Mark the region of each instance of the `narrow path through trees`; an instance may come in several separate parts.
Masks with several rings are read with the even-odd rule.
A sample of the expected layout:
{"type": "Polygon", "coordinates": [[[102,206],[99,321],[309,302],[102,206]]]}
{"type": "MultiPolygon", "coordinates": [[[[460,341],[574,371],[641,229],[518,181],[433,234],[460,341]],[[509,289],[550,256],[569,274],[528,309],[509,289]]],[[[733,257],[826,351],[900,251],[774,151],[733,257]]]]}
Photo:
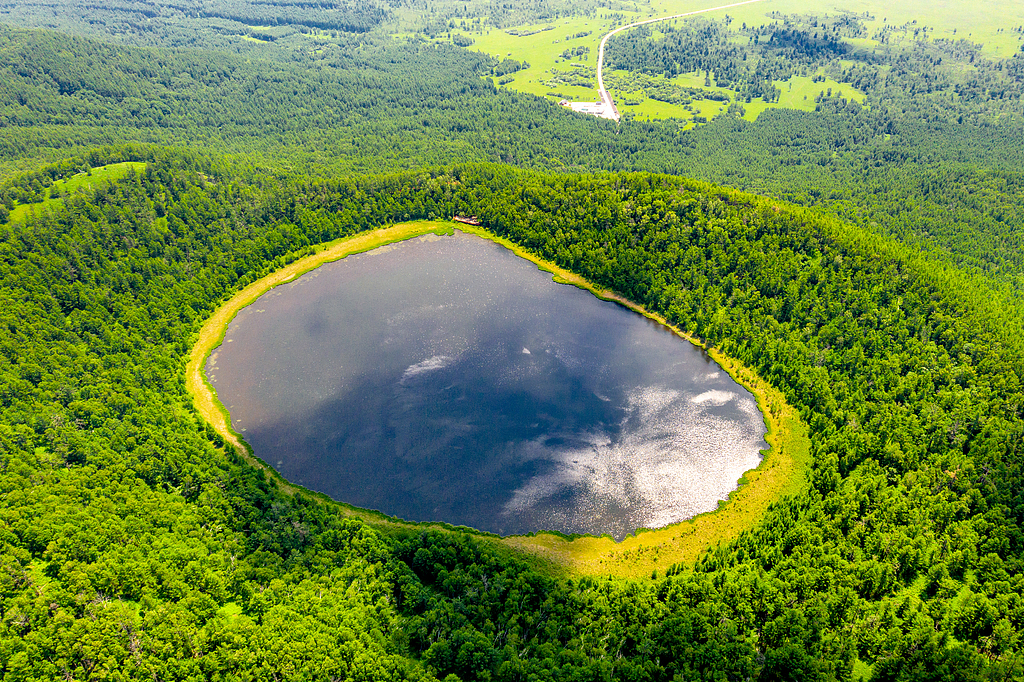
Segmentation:
{"type": "Polygon", "coordinates": [[[620,115],[610,95],[605,87],[603,79],[603,63],[606,44],[610,37],[622,31],[638,26],[684,17],[756,3],[764,0],[745,0],[743,1],[720,6],[639,21],[622,26],[611,31],[604,36],[600,43],[597,65],[597,77],[600,100],[604,106],[605,118],[611,118],[616,121],[620,121],[620,115]]]}

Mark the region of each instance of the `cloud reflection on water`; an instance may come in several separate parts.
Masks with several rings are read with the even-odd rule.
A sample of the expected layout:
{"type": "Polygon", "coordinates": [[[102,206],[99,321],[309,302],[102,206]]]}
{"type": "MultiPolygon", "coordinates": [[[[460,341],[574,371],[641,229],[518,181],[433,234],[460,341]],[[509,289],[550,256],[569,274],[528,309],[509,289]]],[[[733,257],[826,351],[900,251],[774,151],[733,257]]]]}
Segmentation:
{"type": "Polygon", "coordinates": [[[628,393],[624,416],[616,428],[580,434],[559,434],[558,442],[572,442],[570,447],[546,445],[553,440],[549,435],[531,440],[520,449],[523,459],[538,459],[556,463],[556,469],[533,477],[517,489],[502,511],[505,516],[531,518],[531,525],[548,525],[570,532],[583,532],[594,525],[595,519],[617,539],[639,527],[661,527],[715,507],[743,472],[759,464],[760,434],[751,433],[747,425],[717,416],[712,408],[732,403],[753,403],[752,398],[728,391],[714,390],[688,396],[679,391],[651,385],[628,393]]]}
{"type": "Polygon", "coordinates": [[[352,504],[419,521],[445,521],[505,534],[544,530],[611,534],[619,538],[639,527],[660,527],[715,508],[745,471],[757,465],[765,427],[753,399],[702,352],[648,320],[581,290],[552,283],[550,276],[498,246],[462,235],[429,242],[405,243],[370,257],[360,256],[327,265],[260,299],[258,316],[244,310],[229,327],[233,343],[212,356],[207,372],[217,371],[217,391],[258,456],[273,463],[285,478],[352,504]]]}

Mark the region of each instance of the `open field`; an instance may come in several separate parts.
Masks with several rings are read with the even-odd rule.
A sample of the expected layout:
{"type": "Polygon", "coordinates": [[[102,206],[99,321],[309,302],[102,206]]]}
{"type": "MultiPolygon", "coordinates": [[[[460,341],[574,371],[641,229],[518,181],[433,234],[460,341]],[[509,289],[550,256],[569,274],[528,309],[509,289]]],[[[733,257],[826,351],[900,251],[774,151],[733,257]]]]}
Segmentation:
{"type": "MultiPolygon", "coordinates": [[[[529,63],[529,68],[514,74],[514,80],[505,87],[555,100],[565,97],[579,101],[597,101],[599,97],[596,78],[592,78],[592,87],[588,88],[549,84],[561,72],[572,73],[571,63],[579,63],[596,70],[599,46],[603,36],[614,28],[636,21],[659,16],[697,10],[707,7],[709,3],[689,1],[685,2],[665,2],[639,6],[643,11],[611,13],[603,8],[594,18],[578,17],[516,28],[524,32],[538,31],[527,36],[513,36],[502,30],[491,28],[484,33],[462,32],[476,42],[468,49],[479,50],[498,58],[511,58],[529,63]],[[585,58],[568,61],[561,57],[564,50],[579,47],[590,48],[585,58]],[[589,31],[587,36],[571,37],[589,31]]],[[[639,110],[646,118],[690,117],[682,107],[661,102],[652,102],[639,110]]],[[[618,104],[622,95],[610,89],[622,112],[633,109],[618,104]]],[[[724,17],[729,10],[723,10],[706,14],[711,17],[724,17]]]]}
{"type": "MultiPolygon", "coordinates": [[[[970,40],[984,45],[984,53],[990,57],[1008,57],[1020,50],[1024,37],[1011,29],[1024,25],[1024,4],[1013,0],[941,0],[937,2],[928,0],[909,0],[897,3],[885,2],[881,0],[840,0],[834,3],[814,3],[807,0],[771,0],[768,2],[733,8],[725,12],[736,22],[758,25],[771,23],[773,13],[801,15],[834,16],[838,14],[858,14],[867,27],[869,36],[885,26],[910,25],[910,40],[915,28],[929,27],[929,37],[970,40]]],[[[694,3],[664,0],[650,5],[662,16],[685,11],[694,3]]]]}
{"type": "Polygon", "coordinates": [[[608,20],[605,15],[593,18],[579,17],[554,23],[520,27],[524,31],[539,31],[528,36],[512,36],[501,30],[492,28],[484,34],[464,33],[475,40],[475,44],[467,49],[482,51],[501,60],[508,57],[529,63],[529,68],[513,74],[514,81],[505,86],[519,91],[542,96],[555,89],[580,101],[596,101],[598,97],[596,79],[592,87],[572,90],[565,86],[553,88],[546,84],[555,77],[559,71],[570,72],[574,67],[560,56],[564,50],[585,46],[591,50],[584,59],[572,61],[595,69],[600,38],[618,22],[608,20]],[[575,38],[569,37],[588,30],[591,35],[575,38]],[[548,26],[555,26],[550,30],[543,30],[548,26]]]}
{"type": "MultiPolygon", "coordinates": [[[[608,575],[626,578],[642,578],[680,562],[692,562],[706,549],[733,539],[756,524],[773,501],[802,490],[810,462],[808,433],[795,410],[785,402],[784,398],[750,370],[711,348],[708,352],[731,376],[754,393],[766,421],[768,449],[760,467],[745,474],[740,486],[718,510],[666,528],[639,532],[618,544],[609,537],[569,537],[551,533],[506,538],[480,533],[483,538],[531,558],[538,567],[555,574],[608,575]]],[[[239,434],[232,429],[229,415],[205,377],[206,358],[221,344],[228,325],[238,312],[274,287],[284,284],[325,263],[391,243],[429,234],[450,234],[457,225],[443,221],[416,221],[367,232],[319,247],[318,252],[294,262],[244,288],[218,308],[202,328],[190,354],[186,370],[186,385],[201,416],[233,447],[252,464],[266,471],[285,492],[311,494],[325,500],[329,498],[284,481],[273,469],[254,456],[239,434]]],[[[587,289],[602,299],[613,300],[668,327],[666,321],[613,293],[598,288],[581,277],[538,258],[515,245],[480,228],[459,224],[458,229],[499,243],[553,275],[556,281],[587,289]]],[[[402,535],[426,528],[458,530],[447,524],[407,523],[376,512],[336,503],[343,513],[361,518],[383,532],[402,535]]],[[[679,335],[700,346],[699,341],[677,329],[679,335]]]]}
{"type": "MultiPolygon", "coordinates": [[[[983,53],[992,58],[1011,56],[1024,45],[1024,33],[1012,29],[1024,25],[1024,4],[1001,0],[978,3],[928,3],[918,0],[893,6],[874,0],[849,0],[838,6],[822,7],[803,0],[775,0],[710,12],[703,16],[716,19],[732,18],[734,27],[743,24],[755,26],[771,23],[780,15],[817,15],[854,14],[867,28],[868,38],[849,39],[852,44],[869,49],[880,44],[872,38],[885,29],[890,45],[913,44],[916,30],[927,39],[964,39],[984,45],[983,53]]],[[[499,59],[510,58],[527,62],[531,67],[514,74],[505,87],[557,101],[564,98],[576,101],[598,101],[596,77],[589,88],[557,82],[576,69],[560,55],[568,48],[589,47],[589,54],[572,62],[595,69],[600,40],[610,29],[639,20],[697,10],[715,3],[672,0],[633,4],[637,12],[600,10],[595,16],[570,18],[515,28],[531,35],[516,36],[492,27],[477,31],[458,31],[476,41],[469,49],[482,51],[499,59]],[[583,31],[590,35],[572,38],[583,31]]],[[[787,81],[774,81],[783,94],[777,103],[766,103],[759,98],[743,104],[746,120],[754,120],[765,110],[776,107],[813,111],[816,96],[831,89],[859,102],[865,97],[851,86],[830,79],[814,84],[809,77],[797,76],[787,81]]],[[[720,103],[712,100],[695,100],[688,110],[680,105],[644,98],[639,103],[625,104],[627,92],[608,86],[620,112],[641,120],[703,117],[710,120],[719,114],[720,103]]],[[[673,79],[674,84],[704,88],[703,75],[688,74],[673,79]]],[[[671,19],[676,26],[688,19],[671,19]]]]}
{"type": "MultiPolygon", "coordinates": [[[[693,119],[693,117],[704,117],[709,121],[725,112],[730,104],[736,101],[734,92],[717,86],[705,87],[703,74],[679,74],[667,81],[684,88],[699,88],[706,91],[723,93],[730,97],[730,103],[712,99],[697,99],[687,106],[664,102],[641,95],[642,101],[638,104],[629,104],[630,98],[638,97],[636,92],[625,88],[608,87],[621,114],[631,113],[636,120],[649,120],[669,118],[693,119]]],[[[779,107],[807,111],[814,111],[817,96],[829,93],[840,93],[847,98],[862,103],[866,95],[849,84],[842,84],[828,77],[815,83],[811,76],[795,76],[787,81],[773,81],[781,93],[778,103],[767,104],[759,97],[749,103],[740,102],[744,111],[743,118],[752,121],[768,108],[779,107]]],[[[611,73],[613,81],[620,83],[630,81],[629,72],[619,70],[611,73]]],[[[655,82],[667,80],[660,76],[651,78],[655,82]]]]}
{"type": "Polygon", "coordinates": [[[132,170],[139,172],[145,169],[146,164],[142,162],[122,162],[95,168],[90,171],[77,174],[64,179],[55,181],[49,190],[50,197],[40,202],[15,206],[9,215],[9,221],[22,220],[32,214],[41,214],[60,207],[63,203],[62,195],[70,195],[80,189],[91,187],[102,182],[118,180],[125,176],[132,170]]]}

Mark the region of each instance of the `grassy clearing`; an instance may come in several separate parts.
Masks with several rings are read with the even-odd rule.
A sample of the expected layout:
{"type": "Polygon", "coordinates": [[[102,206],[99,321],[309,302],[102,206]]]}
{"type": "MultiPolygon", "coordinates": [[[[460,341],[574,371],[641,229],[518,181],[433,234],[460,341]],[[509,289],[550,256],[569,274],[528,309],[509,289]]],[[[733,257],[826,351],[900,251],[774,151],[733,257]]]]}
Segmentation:
{"type": "MultiPolygon", "coordinates": [[[[808,431],[796,412],[778,392],[738,362],[713,349],[707,349],[714,360],[755,395],[765,419],[769,447],[760,466],[744,475],[740,486],[717,510],[662,529],[642,531],[617,543],[609,537],[569,537],[551,532],[505,538],[442,523],[412,523],[332,501],[343,514],[358,517],[385,533],[401,537],[428,528],[475,534],[504,551],[512,551],[552,575],[605,575],[635,579],[644,578],[675,563],[691,562],[709,547],[732,540],[759,521],[773,500],[802,491],[810,463],[808,431]]],[[[415,221],[364,233],[324,245],[314,254],[299,260],[247,286],[219,307],[201,329],[186,366],[186,386],[200,415],[250,463],[266,471],[284,491],[328,498],[287,482],[268,465],[255,457],[240,435],[233,430],[228,412],[205,377],[206,358],[222,343],[229,323],[238,313],[268,291],[326,263],[396,242],[431,234],[453,234],[456,223],[436,221],[415,221]]],[[[614,301],[668,327],[687,340],[703,345],[690,335],[667,324],[664,319],[611,292],[599,288],[579,276],[534,256],[520,247],[481,228],[459,224],[457,229],[494,241],[553,275],[554,281],[586,289],[603,300],[614,301]]]]}
{"type": "MultiPolygon", "coordinates": [[[[671,79],[672,83],[680,86],[724,93],[730,97],[730,102],[707,99],[697,99],[687,106],[668,103],[644,97],[640,104],[626,104],[627,97],[636,97],[636,93],[629,93],[613,88],[609,88],[619,110],[623,115],[632,114],[634,119],[644,121],[674,118],[692,121],[697,117],[703,117],[708,121],[724,113],[730,104],[738,100],[734,91],[715,86],[705,87],[703,74],[682,74],[671,79]]],[[[806,111],[814,111],[817,97],[830,91],[834,94],[840,93],[848,99],[863,103],[866,95],[849,84],[840,83],[830,78],[815,83],[811,76],[795,76],[788,80],[773,82],[781,92],[778,103],[765,103],[760,97],[749,103],[739,102],[744,110],[743,118],[753,122],[764,111],[774,108],[785,108],[806,111]]],[[[583,94],[579,99],[586,99],[590,91],[580,88],[583,94]]],[[[626,71],[614,71],[615,75],[626,75],[626,71]]],[[[563,88],[567,95],[569,88],[563,88]]]]}
{"type": "MultiPolygon", "coordinates": [[[[891,43],[912,45],[916,29],[927,28],[927,38],[965,39],[984,45],[984,53],[990,57],[1007,57],[1022,49],[1024,35],[1011,29],[1024,24],[1024,4],[1011,0],[985,0],[973,3],[934,3],[923,0],[910,0],[897,6],[877,0],[845,0],[838,6],[825,8],[805,0],[773,0],[714,12],[702,16],[719,19],[729,16],[734,25],[765,25],[774,21],[773,12],[792,15],[825,15],[848,12],[857,15],[865,25],[869,36],[884,28],[903,27],[907,29],[890,33],[891,43]]],[[[478,50],[502,59],[508,57],[529,62],[531,67],[514,75],[514,80],[503,87],[556,100],[563,97],[576,101],[594,101],[598,99],[596,80],[592,89],[575,86],[550,86],[550,81],[558,72],[573,69],[560,56],[564,49],[584,45],[592,50],[583,64],[595,68],[600,39],[609,30],[636,20],[697,10],[716,4],[691,0],[654,0],[648,3],[634,5],[636,11],[617,10],[621,18],[613,18],[606,9],[591,17],[576,17],[535,25],[514,27],[521,30],[539,30],[551,25],[555,28],[525,36],[514,36],[493,27],[480,32],[456,31],[474,39],[475,44],[468,49],[478,50]],[[583,31],[592,31],[589,36],[571,39],[567,37],[583,31]]],[[[753,120],[770,107],[812,111],[816,96],[830,89],[842,92],[847,98],[862,102],[865,96],[849,85],[830,80],[814,84],[809,77],[795,77],[787,81],[775,82],[782,92],[779,103],[766,103],[759,99],[744,104],[746,120],[753,120]]],[[[649,99],[634,105],[624,105],[624,93],[611,91],[621,113],[630,113],[637,120],[677,118],[692,121],[696,115],[710,120],[720,114],[720,103],[709,100],[696,100],[689,111],[680,106],[649,99]]],[[[704,87],[702,74],[677,76],[673,81],[683,86],[704,87]]],[[[869,49],[877,45],[873,39],[850,39],[855,45],[869,49]]],[[[675,19],[674,24],[687,19],[675,19]]]]}
{"type": "Polygon", "coordinates": [[[813,82],[811,77],[795,76],[787,81],[775,81],[775,85],[781,90],[779,106],[810,111],[815,108],[815,99],[818,95],[827,94],[830,90],[833,95],[840,94],[847,99],[863,103],[866,95],[849,84],[843,84],[829,78],[817,83],[813,82]]]}
{"type": "Polygon", "coordinates": [[[122,162],[95,168],[90,171],[77,174],[54,182],[50,189],[50,197],[40,202],[15,206],[10,212],[8,220],[12,222],[24,220],[31,214],[39,215],[57,210],[63,206],[62,195],[70,195],[81,189],[87,189],[104,182],[118,180],[128,175],[129,171],[142,172],[147,164],[143,162],[122,162]]]}
{"type": "MultiPolygon", "coordinates": [[[[580,101],[597,101],[596,78],[592,89],[563,86],[554,87],[547,85],[559,71],[568,71],[574,68],[559,56],[564,50],[581,46],[590,47],[590,52],[586,58],[578,62],[590,67],[596,67],[596,57],[601,36],[608,30],[610,23],[603,15],[592,18],[581,17],[519,28],[523,30],[539,30],[551,25],[556,28],[524,36],[511,36],[503,30],[491,28],[486,34],[464,33],[476,41],[469,49],[481,51],[500,59],[511,58],[529,63],[531,68],[513,74],[515,81],[505,86],[514,90],[544,97],[554,90],[567,97],[580,101]],[[566,37],[590,30],[590,35],[572,40],[566,37]]],[[[555,97],[548,98],[557,101],[555,97]]]]}
{"type": "Polygon", "coordinates": [[[778,103],[767,104],[760,98],[754,100],[750,103],[741,103],[745,110],[743,118],[753,121],[764,111],[771,108],[785,108],[803,111],[814,111],[817,97],[829,93],[840,94],[850,100],[863,103],[867,95],[848,84],[842,84],[830,78],[814,83],[812,77],[804,76],[795,76],[787,81],[774,81],[774,85],[781,91],[778,103]]]}
{"type": "MultiPolygon", "coordinates": [[[[965,39],[985,45],[983,51],[988,57],[999,58],[1009,57],[1020,49],[1022,35],[1009,29],[1024,24],[1024,4],[1016,0],[974,0],[970,2],[932,2],[928,0],[907,0],[897,3],[886,3],[875,0],[845,1],[845,6],[855,13],[869,12],[873,19],[865,22],[870,34],[886,25],[892,26],[911,24],[913,28],[928,27],[930,37],[958,40],[965,39]]],[[[908,44],[913,38],[912,29],[907,38],[908,44]]]]}
{"type": "MultiPolygon", "coordinates": [[[[552,83],[561,73],[570,73],[579,67],[570,66],[573,62],[595,68],[600,38],[611,28],[637,19],[695,10],[708,4],[687,1],[653,3],[639,12],[625,12],[626,20],[610,19],[606,12],[590,18],[578,17],[549,23],[517,27],[520,31],[538,31],[529,36],[513,36],[502,30],[492,28],[483,33],[461,32],[476,41],[470,49],[480,50],[498,59],[511,58],[529,63],[531,67],[513,75],[513,81],[501,87],[548,98],[551,102],[564,98],[576,101],[597,101],[596,77],[592,88],[552,83]],[[561,56],[563,50],[585,45],[591,50],[584,60],[565,61],[561,56]],[[590,35],[578,38],[569,37],[590,30],[590,35]],[[552,25],[552,30],[540,30],[552,25]]],[[[754,120],[766,109],[779,107],[810,111],[814,109],[815,97],[831,88],[834,92],[843,91],[851,100],[864,101],[864,94],[830,79],[814,84],[810,77],[795,77],[787,81],[775,82],[782,92],[779,103],[766,103],[759,99],[743,105],[746,111],[744,118],[754,120]]],[[[637,120],[651,120],[675,118],[692,121],[699,116],[709,121],[724,112],[727,105],[715,100],[696,100],[688,107],[645,98],[639,104],[626,104],[627,93],[612,88],[611,92],[621,113],[630,114],[637,120]]],[[[675,85],[727,93],[734,102],[737,93],[715,86],[705,87],[703,74],[682,74],[671,79],[675,85]]],[[[763,7],[752,5],[710,13],[705,16],[721,18],[740,10],[765,24],[769,19],[763,7]]],[[[676,24],[686,19],[676,19],[671,22],[676,24]]],[[[628,72],[616,71],[619,76],[628,72]]]]}
{"type": "MultiPolygon", "coordinates": [[[[745,23],[756,26],[772,22],[771,12],[800,15],[833,16],[840,14],[857,14],[865,25],[869,36],[884,26],[898,26],[906,24],[911,26],[909,42],[913,35],[913,28],[929,27],[929,38],[967,39],[984,45],[984,53],[990,57],[1009,57],[1019,50],[1022,42],[1021,34],[1012,32],[1011,28],[1024,24],[1024,4],[1016,0],[976,0],[969,2],[935,2],[931,0],[906,0],[896,3],[879,0],[841,0],[833,4],[824,5],[806,0],[773,0],[763,3],[733,8],[727,11],[735,24],[745,23]]],[[[876,44],[870,40],[865,43],[870,46],[876,44]]]]}

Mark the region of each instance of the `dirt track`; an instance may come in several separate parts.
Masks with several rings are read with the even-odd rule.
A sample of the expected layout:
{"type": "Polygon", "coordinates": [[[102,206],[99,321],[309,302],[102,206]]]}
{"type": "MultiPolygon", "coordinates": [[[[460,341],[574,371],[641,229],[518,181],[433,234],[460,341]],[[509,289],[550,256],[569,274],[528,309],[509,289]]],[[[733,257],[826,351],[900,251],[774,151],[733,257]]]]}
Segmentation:
{"type": "Polygon", "coordinates": [[[658,18],[647,19],[622,26],[611,31],[604,36],[600,43],[597,65],[597,77],[600,99],[605,106],[606,112],[610,112],[611,115],[605,118],[612,118],[616,121],[620,121],[620,116],[610,95],[604,85],[603,76],[603,63],[606,43],[610,37],[622,31],[638,26],[684,17],[756,3],[764,0],[745,0],[743,1],[720,6],[676,14],[658,18]]]}

